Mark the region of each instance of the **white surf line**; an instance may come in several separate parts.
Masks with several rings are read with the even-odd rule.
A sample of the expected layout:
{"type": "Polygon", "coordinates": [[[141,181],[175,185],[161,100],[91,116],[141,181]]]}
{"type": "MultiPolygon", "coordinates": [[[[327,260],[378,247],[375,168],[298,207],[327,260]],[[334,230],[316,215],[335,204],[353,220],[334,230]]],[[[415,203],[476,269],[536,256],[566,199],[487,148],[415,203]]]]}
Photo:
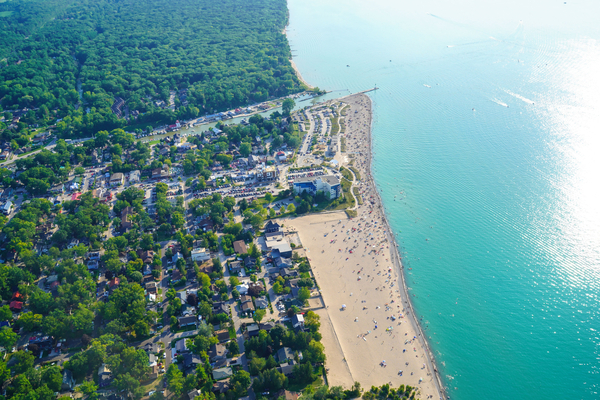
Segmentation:
{"type": "Polygon", "coordinates": [[[529,104],[535,104],[534,101],[533,101],[522,96],[518,94],[514,93],[507,89],[502,89],[504,92],[512,96],[529,104]]]}
{"type": "Polygon", "coordinates": [[[505,103],[495,98],[491,99],[490,100],[497,104],[508,108],[509,106],[505,103]]]}

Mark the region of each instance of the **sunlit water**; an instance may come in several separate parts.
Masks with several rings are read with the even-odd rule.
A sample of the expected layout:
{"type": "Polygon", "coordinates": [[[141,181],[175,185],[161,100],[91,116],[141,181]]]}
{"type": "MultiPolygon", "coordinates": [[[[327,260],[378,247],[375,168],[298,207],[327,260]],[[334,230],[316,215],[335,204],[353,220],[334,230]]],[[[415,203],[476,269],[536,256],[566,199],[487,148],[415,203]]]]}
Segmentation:
{"type": "Polygon", "coordinates": [[[308,83],[330,90],[360,91],[378,85],[382,89],[370,94],[374,102],[374,172],[391,223],[401,246],[415,305],[428,332],[452,399],[600,399],[600,75],[600,2],[569,1],[417,1],[289,0],[290,20],[288,35],[296,63],[308,83]]]}

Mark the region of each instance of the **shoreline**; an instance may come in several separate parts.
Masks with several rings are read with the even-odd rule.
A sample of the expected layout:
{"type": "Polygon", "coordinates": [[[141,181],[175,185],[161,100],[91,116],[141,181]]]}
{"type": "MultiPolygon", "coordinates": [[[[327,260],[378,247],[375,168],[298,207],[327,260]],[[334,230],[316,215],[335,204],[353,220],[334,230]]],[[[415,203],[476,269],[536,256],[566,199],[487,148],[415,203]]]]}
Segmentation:
{"type": "MultiPolygon", "coordinates": [[[[291,59],[290,57],[289,61],[297,77],[307,88],[307,89],[311,90],[315,89],[315,87],[311,85],[302,77],[301,73],[293,60],[293,56],[291,54],[291,50],[290,48],[290,53],[291,59]]],[[[290,41],[287,35],[287,26],[283,28],[282,34],[286,36],[286,39],[289,45],[290,41]]]]}
{"type": "Polygon", "coordinates": [[[417,319],[413,304],[410,298],[406,281],[405,270],[398,250],[399,246],[393,234],[388,220],[388,216],[384,206],[374,178],[372,174],[373,156],[373,114],[372,99],[364,94],[360,94],[366,96],[371,106],[371,111],[370,126],[368,130],[369,144],[367,147],[368,157],[367,169],[368,167],[367,179],[368,179],[377,199],[377,206],[381,209],[386,230],[389,242],[393,244],[393,249],[391,252],[392,261],[398,273],[400,283],[403,289],[401,293],[404,297],[402,300],[410,310],[409,317],[411,323],[419,333],[418,337],[422,347],[427,351],[427,362],[435,378],[436,386],[441,400],[448,398],[445,386],[443,384],[435,356],[426,337],[421,324],[417,319]]]}
{"type": "Polygon", "coordinates": [[[420,398],[445,398],[446,394],[433,353],[415,314],[409,296],[400,255],[372,174],[373,151],[372,140],[373,111],[371,97],[359,93],[337,99],[349,105],[350,110],[345,117],[347,153],[342,153],[345,159],[341,164],[348,164],[350,154],[355,154],[354,166],[364,176],[359,180],[354,180],[352,187],[358,188],[364,201],[363,205],[356,205],[357,216],[349,219],[344,211],[310,214],[284,221],[297,231],[306,250],[325,306],[319,310],[321,316],[331,322],[334,332],[323,336],[327,356],[328,380],[332,386],[338,385],[349,387],[356,380],[366,389],[388,383],[395,387],[406,383],[420,390],[420,398]],[[385,332],[377,328],[377,320],[383,320],[386,327],[385,332]],[[345,305],[337,311],[338,303],[345,305]]]}
{"type": "Polygon", "coordinates": [[[310,90],[314,89],[315,87],[309,84],[302,76],[299,70],[293,60],[294,59],[289,59],[290,63],[296,74],[296,75],[301,82],[310,90]]]}

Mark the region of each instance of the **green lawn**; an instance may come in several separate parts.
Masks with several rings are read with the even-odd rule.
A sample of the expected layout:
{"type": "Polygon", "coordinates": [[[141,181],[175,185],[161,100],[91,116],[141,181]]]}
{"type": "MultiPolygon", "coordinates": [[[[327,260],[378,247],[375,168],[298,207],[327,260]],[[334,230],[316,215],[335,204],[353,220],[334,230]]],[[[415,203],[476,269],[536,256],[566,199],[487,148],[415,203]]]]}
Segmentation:
{"type": "Polygon", "coordinates": [[[344,178],[351,182],[353,181],[353,176],[351,172],[347,169],[341,166],[340,171],[344,178]]]}
{"type": "Polygon", "coordinates": [[[340,129],[340,126],[338,121],[338,117],[333,117],[331,120],[331,135],[335,135],[339,133],[340,129]]]}
{"type": "Polygon", "coordinates": [[[351,166],[350,168],[354,173],[357,180],[361,180],[361,176],[360,173],[355,167],[351,166]]]}

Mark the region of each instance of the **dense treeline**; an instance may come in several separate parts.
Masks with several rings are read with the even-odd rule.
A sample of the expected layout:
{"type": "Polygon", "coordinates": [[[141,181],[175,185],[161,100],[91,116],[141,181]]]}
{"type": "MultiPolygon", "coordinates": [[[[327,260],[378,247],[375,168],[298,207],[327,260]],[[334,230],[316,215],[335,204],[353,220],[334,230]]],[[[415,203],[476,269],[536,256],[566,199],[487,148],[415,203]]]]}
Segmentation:
{"type": "MultiPolygon", "coordinates": [[[[169,122],[174,119],[214,112],[300,91],[302,87],[289,63],[290,53],[288,43],[282,31],[287,22],[286,0],[264,0],[249,2],[238,0],[194,0],[174,2],[163,0],[130,0],[116,1],[100,0],[28,2],[19,0],[0,4],[0,43],[0,106],[5,110],[31,108],[24,122],[46,124],[64,118],[56,125],[63,136],[86,135],[99,130],[109,130],[126,125],[110,109],[115,97],[124,98],[127,108],[142,112],[138,122],[169,122]],[[174,100],[174,110],[157,108],[156,100],[169,101],[171,91],[179,91],[174,100]],[[78,79],[81,84],[81,97],[78,91],[78,79]]],[[[19,136],[13,130],[8,140],[21,136],[25,127],[19,127],[19,136]]]]}

